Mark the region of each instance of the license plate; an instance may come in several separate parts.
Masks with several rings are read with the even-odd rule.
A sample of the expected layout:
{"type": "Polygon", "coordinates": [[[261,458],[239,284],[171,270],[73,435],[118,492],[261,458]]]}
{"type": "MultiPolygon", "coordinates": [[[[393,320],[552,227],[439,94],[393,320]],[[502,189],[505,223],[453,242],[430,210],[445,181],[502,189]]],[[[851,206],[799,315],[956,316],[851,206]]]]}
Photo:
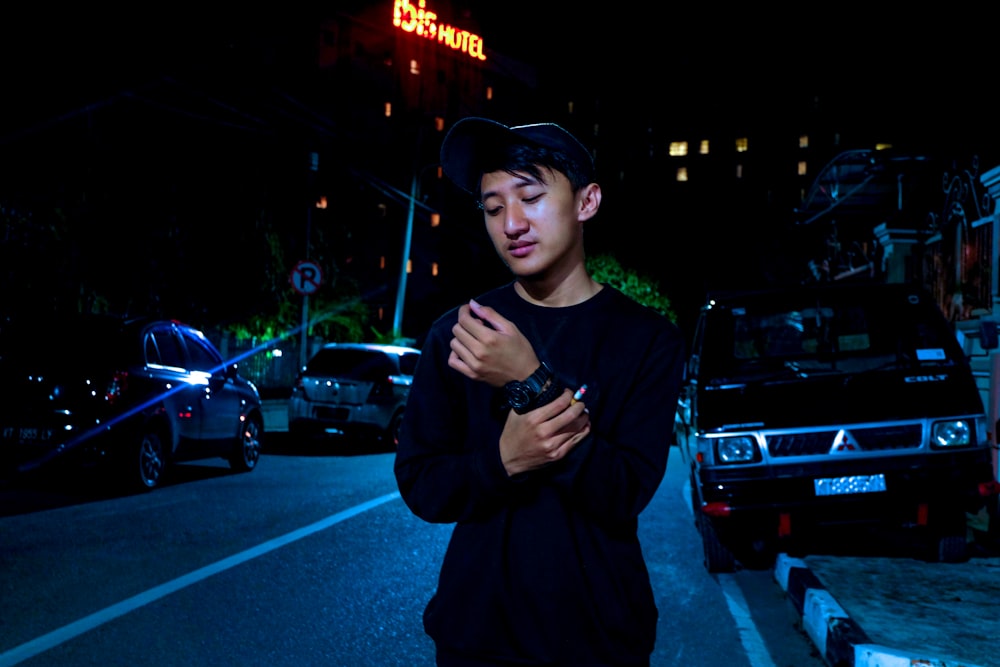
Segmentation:
{"type": "Polygon", "coordinates": [[[4,426],[0,431],[3,440],[12,441],[21,444],[29,444],[48,441],[52,436],[52,429],[22,426],[4,426]]]}
{"type": "Polygon", "coordinates": [[[861,475],[814,479],[815,492],[816,496],[824,496],[869,493],[886,492],[886,487],[884,474],[877,474],[873,475],[861,475]]]}

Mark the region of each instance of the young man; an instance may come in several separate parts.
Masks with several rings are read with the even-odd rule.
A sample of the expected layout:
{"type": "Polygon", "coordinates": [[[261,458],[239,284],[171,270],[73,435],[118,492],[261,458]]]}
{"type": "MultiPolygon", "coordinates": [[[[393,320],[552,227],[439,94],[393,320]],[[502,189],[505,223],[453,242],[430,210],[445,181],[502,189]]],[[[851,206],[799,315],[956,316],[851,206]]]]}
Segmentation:
{"type": "Polygon", "coordinates": [[[443,315],[430,328],[413,382],[395,462],[395,474],[402,497],[415,514],[428,522],[456,524],[444,559],[436,591],[424,613],[424,629],[435,642],[439,666],[531,665],[594,666],[646,666],[654,645],[658,613],[637,533],[638,516],[653,496],[665,473],[684,357],[681,333],[668,319],[591,278],[585,267],[584,227],[598,212],[602,195],[590,153],[572,135],[553,123],[509,127],[481,117],[456,122],[443,141],[440,159],[446,175],[480,202],[489,237],[515,279],[443,315]]]}

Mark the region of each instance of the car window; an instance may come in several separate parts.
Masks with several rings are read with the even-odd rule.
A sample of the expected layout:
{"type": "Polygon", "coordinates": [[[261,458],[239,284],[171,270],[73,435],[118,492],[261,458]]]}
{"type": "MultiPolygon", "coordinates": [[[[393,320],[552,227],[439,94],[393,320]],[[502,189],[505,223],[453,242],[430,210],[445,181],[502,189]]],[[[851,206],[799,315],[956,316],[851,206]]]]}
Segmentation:
{"type": "Polygon", "coordinates": [[[373,381],[396,373],[395,363],[383,352],[374,350],[345,348],[326,348],[320,350],[307,365],[307,373],[315,375],[323,375],[358,380],[373,381]]]}
{"type": "Polygon", "coordinates": [[[146,343],[147,357],[147,362],[178,368],[186,368],[184,351],[178,333],[170,326],[158,326],[149,332],[146,343]],[[150,353],[150,345],[155,349],[154,353],[150,353]],[[158,361],[153,360],[154,355],[158,361]]]}
{"type": "Polygon", "coordinates": [[[195,370],[212,373],[217,372],[222,368],[223,364],[221,358],[214,349],[210,348],[203,340],[187,332],[184,332],[184,338],[187,345],[190,361],[190,369],[195,370]]]}

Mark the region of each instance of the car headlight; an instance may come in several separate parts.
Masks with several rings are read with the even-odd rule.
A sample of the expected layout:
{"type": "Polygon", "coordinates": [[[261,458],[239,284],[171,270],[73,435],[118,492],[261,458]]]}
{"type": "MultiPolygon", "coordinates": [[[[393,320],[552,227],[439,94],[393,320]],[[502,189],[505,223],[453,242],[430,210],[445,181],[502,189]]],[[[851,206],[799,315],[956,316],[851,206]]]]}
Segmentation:
{"type": "Polygon", "coordinates": [[[751,463],[760,459],[757,444],[752,436],[736,436],[715,439],[715,446],[716,461],[721,464],[751,463]]]}
{"type": "Polygon", "coordinates": [[[948,448],[968,446],[973,443],[972,424],[965,420],[947,420],[933,423],[931,427],[931,448],[948,448]]]}

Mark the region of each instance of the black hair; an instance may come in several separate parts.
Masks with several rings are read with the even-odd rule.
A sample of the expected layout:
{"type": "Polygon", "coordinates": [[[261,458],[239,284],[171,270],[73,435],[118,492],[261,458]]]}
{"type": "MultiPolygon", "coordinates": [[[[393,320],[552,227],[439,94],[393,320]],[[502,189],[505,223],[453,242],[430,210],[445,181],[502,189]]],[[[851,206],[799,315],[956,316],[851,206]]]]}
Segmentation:
{"type": "Polygon", "coordinates": [[[532,144],[514,142],[497,145],[484,152],[479,164],[480,174],[502,171],[512,174],[516,172],[524,172],[541,181],[547,181],[542,172],[545,168],[561,172],[570,183],[573,192],[577,192],[591,182],[590,171],[581,167],[578,163],[563,152],[532,144]]]}

